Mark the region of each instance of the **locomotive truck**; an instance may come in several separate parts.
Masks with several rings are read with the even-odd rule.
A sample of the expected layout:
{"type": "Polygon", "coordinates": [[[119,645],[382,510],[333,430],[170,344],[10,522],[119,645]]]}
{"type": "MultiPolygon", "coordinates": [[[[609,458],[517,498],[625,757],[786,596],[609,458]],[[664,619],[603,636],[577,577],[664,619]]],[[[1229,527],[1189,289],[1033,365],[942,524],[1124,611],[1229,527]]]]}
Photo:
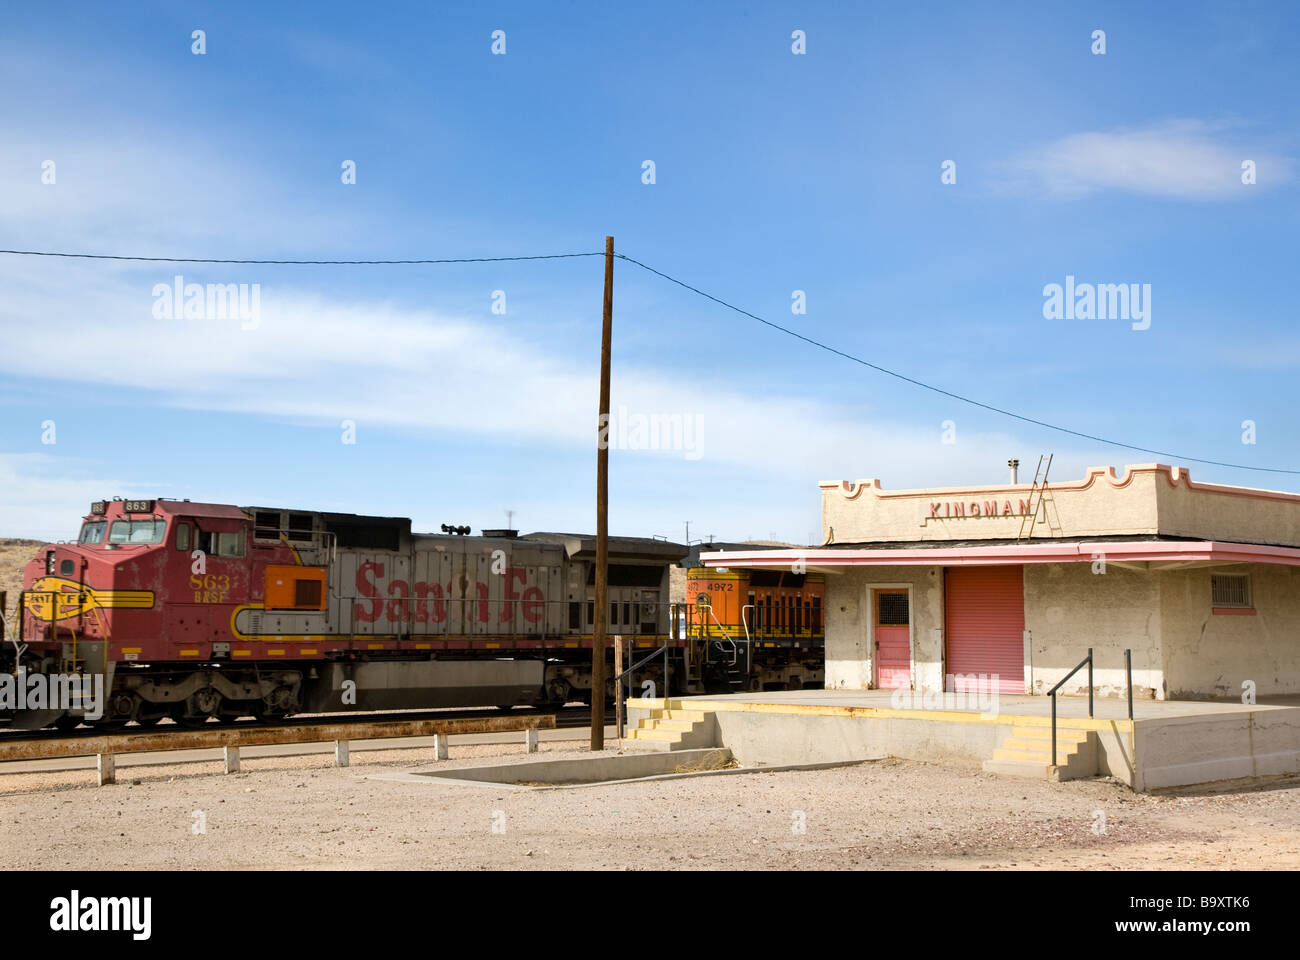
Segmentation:
{"type": "MultiPolygon", "coordinates": [[[[75,542],[47,544],[26,567],[18,614],[0,654],[0,671],[16,676],[102,676],[107,698],[96,725],[155,724],[166,716],[185,726],[250,716],[268,720],[301,713],[477,706],[555,706],[592,697],[590,668],[594,612],[595,542],[591,536],[486,529],[481,535],[412,533],[410,519],[169,500],[112,500],[93,502],[75,542]]],[[[669,644],[671,674],[685,659],[685,637],[670,637],[669,567],[686,555],[686,547],[657,538],[609,538],[609,634],[621,636],[635,657],[669,644]]],[[[84,704],[71,703],[12,718],[16,726],[71,726],[94,717],[84,704]]],[[[645,665],[636,678],[665,682],[658,660],[645,665]]]]}

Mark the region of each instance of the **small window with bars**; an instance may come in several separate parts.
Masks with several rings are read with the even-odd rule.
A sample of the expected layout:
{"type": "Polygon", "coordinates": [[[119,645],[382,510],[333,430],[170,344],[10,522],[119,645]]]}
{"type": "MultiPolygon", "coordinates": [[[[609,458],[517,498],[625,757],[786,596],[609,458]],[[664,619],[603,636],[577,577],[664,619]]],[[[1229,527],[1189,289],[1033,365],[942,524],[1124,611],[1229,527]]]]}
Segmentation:
{"type": "Polygon", "coordinates": [[[878,594],[878,624],[882,626],[906,626],[910,623],[909,608],[909,596],[907,592],[895,593],[882,593],[878,594]]]}
{"type": "Polygon", "coordinates": [[[1253,609],[1249,575],[1243,574],[1211,574],[1212,608],[1235,609],[1253,609]]]}

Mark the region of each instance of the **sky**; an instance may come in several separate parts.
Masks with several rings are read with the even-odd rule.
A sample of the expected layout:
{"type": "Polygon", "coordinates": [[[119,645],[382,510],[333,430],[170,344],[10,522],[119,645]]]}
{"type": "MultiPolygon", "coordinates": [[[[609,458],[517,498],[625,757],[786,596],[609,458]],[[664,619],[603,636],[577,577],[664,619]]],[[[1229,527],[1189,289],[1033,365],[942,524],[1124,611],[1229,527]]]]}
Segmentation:
{"type": "MultiPolygon", "coordinates": [[[[132,256],[244,259],[447,259],[601,252],[608,234],[619,252],[790,331],[782,332],[619,259],[614,268],[610,533],[689,538],[818,540],[821,480],[878,478],[886,489],[999,483],[1016,456],[1023,478],[1050,452],[1053,479],[1079,479],[1087,466],[1172,462],[1201,480],[1300,491],[1300,426],[1292,399],[1300,352],[1295,310],[1299,7],[1273,3],[924,4],[458,3],[268,5],[142,2],[6,9],[0,43],[0,248],[132,256]],[[1052,286],[1126,285],[1146,317],[1047,308],[1052,286]],[[956,395],[1159,456],[1026,423],[889,376],[790,335],[794,333],[956,395]]],[[[0,535],[70,538],[93,498],[162,497],[411,517],[417,531],[458,524],[537,530],[593,531],[603,257],[401,266],[144,263],[0,255],[0,535]],[[207,295],[244,284],[246,312],[233,315],[207,295]]]]}

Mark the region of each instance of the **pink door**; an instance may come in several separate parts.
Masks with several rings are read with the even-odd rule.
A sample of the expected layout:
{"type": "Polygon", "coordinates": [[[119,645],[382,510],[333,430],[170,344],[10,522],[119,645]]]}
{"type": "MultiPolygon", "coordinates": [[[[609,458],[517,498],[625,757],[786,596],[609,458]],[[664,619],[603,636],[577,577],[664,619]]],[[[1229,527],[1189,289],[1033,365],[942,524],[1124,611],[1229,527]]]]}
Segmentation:
{"type": "Polygon", "coordinates": [[[906,689],[911,687],[910,652],[910,623],[909,596],[906,591],[882,591],[875,591],[875,642],[876,686],[881,689],[906,689]]]}
{"type": "Polygon", "coordinates": [[[1024,598],[1022,566],[965,566],[948,568],[945,573],[946,641],[946,675],[952,679],[950,688],[971,689],[971,681],[957,678],[986,675],[988,684],[1002,694],[1024,694],[1024,598]]]}

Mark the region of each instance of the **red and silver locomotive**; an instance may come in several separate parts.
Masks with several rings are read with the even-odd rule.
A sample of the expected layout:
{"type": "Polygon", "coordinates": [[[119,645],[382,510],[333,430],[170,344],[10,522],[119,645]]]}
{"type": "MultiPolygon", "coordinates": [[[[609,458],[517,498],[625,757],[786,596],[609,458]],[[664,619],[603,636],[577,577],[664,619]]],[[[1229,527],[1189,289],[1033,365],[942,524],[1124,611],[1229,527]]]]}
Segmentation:
{"type": "MultiPolygon", "coordinates": [[[[103,675],[108,698],[100,723],[152,725],[165,716],[187,725],[250,715],[266,719],[299,713],[465,706],[557,705],[571,699],[590,700],[595,544],[590,536],[489,530],[478,536],[411,533],[411,520],[158,499],[97,501],[84,519],[76,543],[49,544],[27,565],[18,616],[0,666],[10,674],[103,675]]],[[[669,569],[687,550],[664,540],[611,537],[609,544],[609,632],[646,651],[670,642],[679,661],[681,641],[670,640],[669,569]]],[[[76,707],[41,719],[67,726],[84,719],[76,707]]]]}

